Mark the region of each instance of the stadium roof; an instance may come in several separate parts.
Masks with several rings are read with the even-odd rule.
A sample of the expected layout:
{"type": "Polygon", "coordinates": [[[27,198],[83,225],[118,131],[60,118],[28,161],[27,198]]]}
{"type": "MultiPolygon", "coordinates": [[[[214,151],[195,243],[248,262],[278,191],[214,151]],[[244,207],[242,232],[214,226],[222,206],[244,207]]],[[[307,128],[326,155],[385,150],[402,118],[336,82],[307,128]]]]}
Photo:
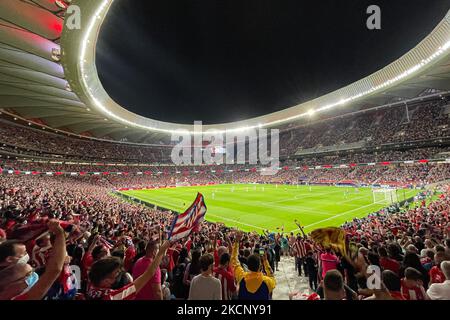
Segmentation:
{"type": "MultiPolygon", "coordinates": [[[[18,0],[0,1],[0,107],[37,123],[44,123],[52,128],[92,137],[141,143],[155,143],[166,141],[170,133],[180,130],[193,131],[193,125],[169,123],[142,117],[127,110],[113,101],[103,87],[98,77],[95,62],[95,49],[99,31],[113,0],[75,0],[70,2],[81,7],[81,30],[64,27],[65,1],[35,0],[31,2],[18,0]]],[[[272,127],[291,122],[297,122],[314,114],[325,112],[330,109],[349,110],[399,103],[420,97],[445,94],[450,90],[450,10],[435,29],[413,49],[391,64],[369,76],[345,87],[310,101],[259,117],[236,122],[205,126],[204,129],[242,131],[247,128],[272,127]]]]}

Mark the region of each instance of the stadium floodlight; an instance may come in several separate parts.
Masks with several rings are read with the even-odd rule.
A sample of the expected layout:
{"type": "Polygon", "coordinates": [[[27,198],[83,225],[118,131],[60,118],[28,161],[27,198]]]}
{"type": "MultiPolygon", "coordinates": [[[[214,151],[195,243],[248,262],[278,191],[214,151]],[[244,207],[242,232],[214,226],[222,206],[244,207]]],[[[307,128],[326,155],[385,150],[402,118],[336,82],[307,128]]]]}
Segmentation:
{"type": "MultiPolygon", "coordinates": [[[[135,121],[133,117],[125,116],[115,111],[115,109],[105,104],[103,99],[98,99],[99,89],[101,94],[103,90],[101,84],[90,87],[87,81],[88,73],[92,79],[91,83],[99,81],[98,76],[91,73],[95,71],[94,64],[86,58],[95,51],[95,44],[99,29],[113,1],[114,0],[97,0],[86,26],[83,30],[82,38],[80,45],[79,64],[78,62],[80,78],[82,82],[82,88],[85,92],[91,104],[111,119],[130,126],[147,130],[171,134],[175,132],[171,123],[163,123],[163,125],[155,125],[153,119],[144,119],[145,121],[139,123],[135,121]]],[[[382,79],[385,81],[370,87],[360,87],[359,91],[353,92],[349,96],[344,99],[324,102],[315,108],[315,113],[324,111],[347,104],[361,98],[381,91],[417,73],[429,64],[433,62],[450,48],[450,41],[440,45],[436,51],[430,54],[429,49],[425,50],[423,48],[425,44],[438,46],[432,36],[444,28],[440,27],[441,29],[436,30],[425,40],[414,49],[410,53],[420,57],[416,65],[409,67],[397,74],[393,74],[395,64],[398,60],[392,63],[383,70],[386,74],[392,74],[392,78],[382,79]]],[[[297,120],[310,115],[308,111],[294,115],[286,116],[282,113],[274,119],[268,120],[261,125],[263,126],[271,126],[297,120]]],[[[248,126],[219,130],[218,133],[235,132],[240,132],[252,129],[257,129],[260,124],[250,122],[248,126]]],[[[194,130],[188,129],[189,134],[196,134],[194,130]]],[[[411,60],[410,58],[403,56],[403,60],[411,60]]],[[[371,84],[373,79],[368,79],[371,84]]],[[[445,19],[449,19],[449,14],[445,19]]]]}
{"type": "Polygon", "coordinates": [[[315,114],[315,110],[311,109],[308,111],[308,115],[311,117],[315,114]]]}

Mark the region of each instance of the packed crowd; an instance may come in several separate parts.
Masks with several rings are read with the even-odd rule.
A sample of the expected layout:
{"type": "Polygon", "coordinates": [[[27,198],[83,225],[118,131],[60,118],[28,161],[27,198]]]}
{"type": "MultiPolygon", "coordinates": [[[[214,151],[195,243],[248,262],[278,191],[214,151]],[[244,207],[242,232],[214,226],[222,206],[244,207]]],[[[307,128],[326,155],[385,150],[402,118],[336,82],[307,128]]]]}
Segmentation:
{"type": "MultiPolygon", "coordinates": [[[[182,173],[188,171],[192,173],[196,171],[201,172],[213,171],[217,173],[227,172],[227,170],[242,171],[249,170],[259,166],[248,164],[244,165],[240,164],[235,164],[188,166],[176,166],[172,164],[158,165],[152,165],[140,163],[130,164],[113,163],[105,161],[98,161],[88,162],[80,161],[76,162],[61,158],[59,159],[37,161],[27,159],[18,161],[6,156],[0,154],[0,168],[7,170],[38,171],[43,172],[125,172],[131,173],[136,172],[148,172],[166,174],[175,174],[178,172],[182,173]]],[[[444,147],[436,148],[424,148],[396,151],[379,151],[374,153],[368,152],[354,153],[354,152],[334,154],[316,155],[306,155],[297,160],[291,159],[281,160],[280,166],[299,167],[325,165],[357,164],[378,163],[390,161],[396,162],[429,159],[432,160],[447,159],[450,148],[444,147]]]]}
{"type": "Polygon", "coordinates": [[[138,161],[156,163],[166,161],[170,156],[170,149],[156,146],[148,147],[140,145],[124,144],[108,142],[64,136],[64,135],[22,126],[4,121],[2,121],[0,127],[0,143],[6,151],[23,154],[30,154],[36,156],[55,154],[61,155],[69,159],[101,160],[104,159],[122,161],[126,160],[132,162],[138,161]]]}
{"type": "Polygon", "coordinates": [[[348,242],[355,245],[355,256],[346,255],[328,248],[317,249],[312,241],[302,239],[295,243],[300,249],[296,255],[300,276],[302,267],[309,279],[311,289],[315,290],[315,294],[293,293],[290,299],[307,299],[314,300],[322,298],[334,300],[362,300],[446,300],[450,299],[450,221],[449,216],[450,200],[448,190],[438,200],[429,202],[423,199],[416,205],[391,212],[384,210],[370,215],[366,218],[356,219],[341,226],[346,233],[348,242]],[[379,286],[374,285],[379,281],[379,286]]]}
{"type": "MultiPolygon", "coordinates": [[[[318,119],[309,123],[296,128],[284,128],[280,134],[280,156],[292,156],[298,150],[353,143],[364,140],[364,147],[377,146],[397,142],[413,141],[449,137],[449,119],[445,112],[447,100],[439,99],[435,101],[408,107],[408,114],[404,105],[380,110],[371,110],[361,113],[346,115],[323,120],[318,119]]],[[[95,161],[106,160],[122,162],[153,163],[164,163],[169,162],[172,148],[170,140],[158,142],[162,145],[135,145],[127,143],[115,143],[103,141],[95,141],[88,138],[83,139],[50,132],[1,120],[0,131],[0,149],[15,154],[27,154],[33,156],[62,157],[66,159],[95,161]]],[[[379,155],[384,160],[397,160],[405,155],[400,152],[388,153],[379,155]]],[[[361,153],[351,156],[353,162],[364,162],[368,158],[374,158],[374,154],[368,155],[361,153]]],[[[428,157],[432,155],[433,150],[422,149],[422,154],[414,154],[414,156],[428,157]]],[[[310,155],[306,162],[315,155],[310,155]]]]}
{"type": "MultiPolygon", "coordinates": [[[[358,255],[351,259],[347,256],[315,244],[299,225],[299,234],[267,231],[262,235],[255,233],[242,233],[220,224],[204,223],[201,230],[184,239],[171,243],[165,239],[174,214],[123,201],[110,193],[112,187],[104,181],[105,177],[83,177],[63,176],[55,177],[2,175],[0,181],[0,299],[233,299],[270,299],[276,284],[274,276],[281,255],[294,256],[297,273],[308,277],[312,292],[293,292],[290,299],[449,299],[450,207],[450,192],[446,189],[439,199],[431,202],[425,201],[396,213],[381,211],[366,218],[350,221],[343,226],[349,237],[358,247],[358,255]],[[382,269],[380,290],[368,288],[366,280],[374,265],[382,269]],[[81,270],[77,278],[70,270],[81,270]]],[[[386,174],[390,169],[384,168],[386,174]]]]}
{"type": "Polygon", "coordinates": [[[403,150],[391,150],[372,152],[365,151],[351,152],[328,153],[320,155],[316,153],[299,156],[298,160],[287,160],[285,165],[310,165],[308,166],[331,164],[369,163],[374,162],[397,161],[419,160],[424,159],[440,159],[445,158],[445,154],[449,152],[450,148],[446,147],[439,148],[435,147],[436,148],[418,148],[403,150]]]}
{"type": "MultiPolygon", "coordinates": [[[[409,300],[450,299],[450,190],[443,186],[440,194],[424,193],[419,202],[376,212],[365,218],[349,221],[341,227],[353,249],[352,254],[333,246],[324,246],[305,233],[300,223],[297,231],[286,233],[282,230],[244,233],[219,223],[203,222],[201,228],[177,242],[166,239],[175,214],[123,200],[110,191],[122,188],[139,188],[218,183],[331,184],[424,186],[450,179],[450,165],[436,163],[348,166],[355,163],[432,159],[438,153],[447,152],[448,148],[425,148],[402,151],[386,151],[304,156],[301,160],[287,160],[276,175],[262,175],[258,166],[242,165],[202,166],[190,167],[64,163],[64,159],[87,159],[91,162],[114,160],[118,162],[149,163],[164,162],[168,157],[168,147],[148,147],[96,141],[63,136],[1,121],[0,140],[2,151],[35,155],[56,154],[62,157],[60,163],[27,162],[4,159],[0,164],[0,299],[31,300],[37,299],[58,300],[88,299],[125,300],[212,299],[219,300],[242,299],[271,299],[276,285],[275,274],[282,256],[294,257],[296,273],[309,279],[309,292],[291,292],[290,299],[328,300],[385,299],[409,300]],[[346,167],[314,169],[315,165],[345,163],[346,167]],[[373,287],[369,284],[374,277],[381,285],[373,287]],[[46,172],[62,172],[47,176],[46,172]]],[[[296,150],[364,140],[367,146],[447,136],[448,117],[444,115],[445,100],[409,108],[407,116],[405,106],[376,111],[311,124],[282,133],[281,148],[285,155],[292,155],[296,150]]]]}
{"type": "Polygon", "coordinates": [[[408,108],[408,114],[404,105],[388,109],[369,111],[352,116],[346,116],[322,121],[283,132],[280,141],[284,141],[280,147],[285,154],[293,154],[299,149],[308,149],[323,146],[328,146],[365,141],[367,146],[378,146],[389,143],[422,140],[434,138],[440,138],[449,136],[449,119],[445,112],[446,100],[438,100],[438,101],[408,108]]]}
{"type": "Polygon", "coordinates": [[[222,183],[265,183],[288,184],[338,184],[371,185],[375,184],[399,186],[421,186],[450,179],[450,165],[443,163],[404,164],[349,166],[336,168],[294,167],[281,167],[275,175],[262,175],[260,171],[266,168],[242,165],[183,167],[168,166],[158,167],[113,166],[70,164],[53,164],[33,162],[0,161],[0,176],[16,175],[15,170],[20,170],[20,175],[38,175],[45,176],[49,171],[56,175],[77,176],[94,185],[104,185],[111,189],[156,187],[190,185],[202,185],[222,183]]]}

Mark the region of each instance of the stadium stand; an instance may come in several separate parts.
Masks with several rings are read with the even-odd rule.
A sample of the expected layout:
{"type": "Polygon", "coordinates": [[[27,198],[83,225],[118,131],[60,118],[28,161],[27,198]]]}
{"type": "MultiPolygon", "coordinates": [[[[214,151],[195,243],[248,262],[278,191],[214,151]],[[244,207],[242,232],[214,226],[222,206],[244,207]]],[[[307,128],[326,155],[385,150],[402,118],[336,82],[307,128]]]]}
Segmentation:
{"type": "MultiPolygon", "coordinates": [[[[2,299],[133,299],[139,289],[153,299],[188,299],[190,279],[200,273],[198,256],[210,253],[214,256],[214,274],[221,274],[221,284],[229,280],[228,290],[221,295],[223,299],[244,298],[243,285],[235,286],[234,267],[230,255],[252,270],[252,263],[262,263],[258,254],[260,246],[267,250],[267,275],[277,274],[275,262],[280,259],[281,243],[289,243],[282,261],[294,264],[300,275],[302,268],[312,288],[304,288],[303,292],[290,292],[290,299],[324,299],[324,278],[328,269],[341,269],[348,299],[378,299],[379,293],[361,286],[358,279],[366,277],[368,265],[381,266],[388,299],[414,299],[439,298],[432,286],[447,281],[449,252],[450,222],[449,218],[450,194],[444,184],[440,198],[418,202],[411,207],[393,211],[381,210],[363,218],[347,222],[342,227],[358,248],[358,257],[353,261],[318,246],[308,235],[280,232],[261,234],[236,232],[223,225],[204,222],[201,231],[160,250],[145,250],[153,241],[162,242],[174,216],[172,212],[126,202],[111,194],[112,190],[124,188],[140,188],[173,186],[180,182],[203,185],[211,183],[334,184],[345,183],[360,185],[380,184],[398,186],[421,187],[450,179],[450,166],[445,163],[446,146],[432,144],[422,147],[414,144],[406,150],[362,151],[359,146],[344,155],[312,152],[311,156],[289,157],[275,176],[261,176],[259,165],[179,166],[158,164],[155,157],[161,147],[144,147],[73,138],[7,122],[1,127],[3,143],[0,182],[0,224],[2,237],[0,247],[0,295],[2,299]],[[54,257],[55,236],[33,239],[34,229],[40,230],[53,218],[71,227],[66,230],[67,256],[59,275],[47,284],[50,289],[45,292],[27,293],[11,284],[23,271],[11,266],[15,260],[24,258],[23,251],[31,257],[28,262],[45,281],[48,264],[54,257]],[[132,266],[146,257],[151,261],[162,260],[161,268],[147,262],[151,278],[161,286],[141,288],[132,266]],[[79,268],[81,276],[78,280],[68,272],[69,268],[79,268]],[[42,155],[61,156],[59,161],[46,160],[42,155]],[[329,258],[336,262],[334,267],[329,266],[329,258]],[[153,164],[139,163],[142,159],[153,164]],[[114,274],[114,281],[107,280],[114,274]]],[[[446,126],[441,112],[432,112],[431,106],[423,106],[414,112],[409,123],[402,126],[392,126],[392,111],[378,112],[377,128],[364,127],[364,119],[350,117],[350,123],[358,123],[360,128],[352,127],[350,136],[359,141],[363,138],[369,143],[368,132],[377,144],[441,138],[446,138],[443,130],[430,130],[421,134],[425,127],[419,119],[446,126]],[[401,132],[411,132],[406,140],[401,132]]],[[[347,136],[345,125],[330,121],[318,125],[340,128],[333,140],[329,129],[313,130],[302,140],[303,131],[295,131],[295,149],[330,145],[334,141],[355,143],[342,137],[347,136]],[[321,136],[313,137],[313,132],[326,132],[321,136]]],[[[276,278],[268,276],[268,297],[272,297],[276,278]]]]}
{"type": "MultiPolygon", "coordinates": [[[[273,123],[280,123],[280,167],[276,175],[261,175],[262,164],[233,164],[206,166],[174,166],[170,158],[173,146],[167,133],[174,129],[173,124],[140,117],[111,102],[103,113],[97,105],[109,98],[106,93],[94,103],[88,83],[101,95],[103,89],[90,72],[95,64],[88,55],[80,58],[80,52],[95,51],[95,42],[77,39],[82,33],[68,32],[64,25],[65,12],[72,1],[37,0],[29,1],[0,1],[0,214],[0,300],[184,300],[199,297],[222,300],[288,299],[297,300],[450,300],[450,155],[448,61],[450,14],[419,45],[392,64],[361,80],[317,99],[261,118],[242,121],[245,125],[273,127],[273,123]],[[298,229],[288,232],[284,229],[243,232],[218,223],[196,220],[186,219],[193,232],[178,241],[168,241],[168,234],[180,214],[117,196],[116,190],[226,183],[251,183],[283,185],[341,185],[415,188],[419,193],[409,202],[395,203],[325,231],[320,229],[307,234],[296,220],[298,229]],[[301,279],[303,290],[283,292],[279,268],[283,263],[291,265],[290,277],[301,279]],[[371,270],[379,270],[380,287],[370,288],[371,270]],[[329,234],[340,241],[323,241],[329,234]]],[[[108,1],[80,1],[76,4],[83,7],[83,20],[92,22],[92,30],[102,25],[108,1]]],[[[230,124],[218,124],[222,130],[230,124]]]]}

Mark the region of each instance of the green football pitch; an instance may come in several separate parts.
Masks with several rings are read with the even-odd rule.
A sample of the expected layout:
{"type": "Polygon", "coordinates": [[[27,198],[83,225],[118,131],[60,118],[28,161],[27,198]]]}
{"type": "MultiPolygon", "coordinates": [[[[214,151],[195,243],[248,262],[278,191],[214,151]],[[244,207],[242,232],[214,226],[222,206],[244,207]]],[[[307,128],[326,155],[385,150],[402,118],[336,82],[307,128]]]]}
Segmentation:
{"type": "MultiPolygon", "coordinates": [[[[190,206],[198,192],[203,193],[207,207],[206,220],[213,222],[221,222],[230,227],[234,227],[246,231],[254,231],[261,232],[267,229],[274,231],[283,226],[285,231],[299,231],[293,220],[297,219],[304,227],[306,233],[320,227],[337,226],[356,217],[360,218],[387,206],[387,203],[382,201],[374,203],[372,188],[361,188],[357,189],[350,187],[266,185],[244,184],[226,184],[221,185],[183,187],[159,189],[123,191],[122,193],[144,202],[178,212],[182,212],[190,206]]],[[[397,196],[398,202],[416,195],[418,190],[397,190],[397,196]]]]}

